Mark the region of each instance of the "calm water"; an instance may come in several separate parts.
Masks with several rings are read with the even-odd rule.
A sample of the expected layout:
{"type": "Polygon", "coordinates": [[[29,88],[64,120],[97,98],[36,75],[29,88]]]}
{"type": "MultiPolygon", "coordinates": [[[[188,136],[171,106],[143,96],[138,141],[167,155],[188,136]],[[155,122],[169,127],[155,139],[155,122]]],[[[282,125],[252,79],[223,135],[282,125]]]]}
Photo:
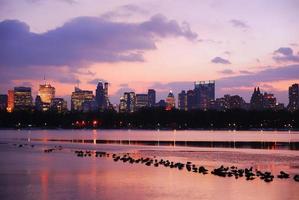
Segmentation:
{"type": "Polygon", "coordinates": [[[28,141],[68,142],[79,143],[102,143],[134,145],[172,146],[182,146],[205,147],[241,148],[268,149],[280,149],[299,150],[299,132],[269,131],[162,131],[126,130],[31,130],[33,131],[23,130],[18,131],[12,130],[7,131],[0,131],[0,139],[11,140],[9,139],[28,141]]]}
{"type": "Polygon", "coordinates": [[[270,183],[266,183],[258,179],[247,181],[245,179],[223,178],[211,175],[201,175],[174,169],[160,167],[156,168],[138,164],[132,165],[114,161],[110,158],[98,158],[92,157],[80,158],[74,155],[74,150],[81,149],[87,149],[103,151],[113,153],[130,153],[137,156],[141,156],[161,158],[182,162],[191,161],[196,164],[203,165],[210,170],[223,164],[227,166],[234,165],[240,167],[253,167],[262,170],[267,170],[276,174],[281,170],[286,171],[292,175],[299,174],[299,152],[295,149],[290,150],[291,145],[299,141],[299,132],[266,132],[190,131],[123,131],[63,130],[7,131],[3,129],[0,133],[0,199],[134,199],[204,199],[208,200],[217,199],[292,199],[298,199],[299,193],[299,183],[291,179],[282,180],[276,179],[270,183]],[[239,148],[232,148],[225,146],[218,147],[213,146],[203,147],[188,145],[158,145],[145,141],[176,141],[195,142],[246,142],[247,146],[239,148]],[[251,148],[252,142],[291,144],[288,146],[269,148],[251,148]],[[62,145],[63,149],[49,154],[43,152],[44,149],[53,147],[57,145],[62,145]],[[142,141],[137,145],[129,143],[109,143],[112,141],[142,141]],[[35,144],[34,148],[28,145],[20,148],[16,144],[35,144]],[[97,143],[97,141],[111,141],[107,143],[97,143]]]}

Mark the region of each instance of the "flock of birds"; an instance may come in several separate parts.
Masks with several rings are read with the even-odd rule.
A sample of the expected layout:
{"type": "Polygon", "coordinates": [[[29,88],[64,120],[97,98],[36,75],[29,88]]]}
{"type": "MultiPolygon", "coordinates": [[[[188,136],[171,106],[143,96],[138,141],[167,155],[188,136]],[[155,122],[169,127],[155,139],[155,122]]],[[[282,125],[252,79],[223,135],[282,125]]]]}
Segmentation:
{"type": "MultiPolygon", "coordinates": [[[[93,156],[98,157],[110,157],[116,162],[120,161],[124,163],[135,164],[143,164],[147,166],[152,166],[157,167],[161,166],[174,169],[182,170],[186,169],[189,172],[197,173],[205,175],[209,174],[209,170],[202,166],[198,166],[189,161],[185,163],[179,162],[174,162],[169,160],[159,159],[147,157],[134,158],[128,154],[110,154],[106,152],[82,150],[78,150],[74,153],[79,157],[89,157],[93,156]]],[[[275,177],[272,173],[267,171],[263,172],[256,169],[254,171],[253,167],[243,169],[235,166],[225,167],[222,165],[219,167],[213,169],[210,173],[216,176],[225,177],[235,177],[236,180],[241,177],[245,177],[249,181],[258,178],[266,182],[272,182],[275,177]]],[[[280,179],[287,179],[291,178],[289,174],[283,171],[279,171],[281,172],[276,177],[280,179]]],[[[299,182],[299,175],[294,175],[293,177],[294,181],[299,182]]]]}
{"type": "MultiPolygon", "coordinates": [[[[147,166],[151,166],[158,167],[160,166],[173,169],[184,170],[184,169],[190,172],[202,174],[204,175],[209,174],[209,170],[202,166],[198,166],[189,161],[185,163],[179,162],[174,162],[169,160],[146,157],[134,158],[128,153],[124,154],[110,154],[106,152],[99,151],[81,150],[76,150],[75,153],[78,157],[92,157],[90,156],[112,158],[116,162],[120,161],[124,163],[135,164],[143,164],[147,166]]],[[[225,167],[222,165],[219,167],[213,169],[210,173],[216,176],[223,177],[233,177],[237,179],[241,177],[245,177],[249,181],[258,178],[266,182],[272,182],[275,177],[272,173],[267,171],[263,172],[256,169],[254,171],[253,167],[243,169],[236,166],[225,167]]],[[[279,171],[281,172],[276,177],[280,179],[288,179],[292,177],[289,174],[283,171],[279,171]]],[[[54,148],[44,149],[44,153],[50,153],[54,151],[60,150],[64,149],[60,145],[58,146],[54,146],[54,148]]],[[[20,148],[27,146],[33,148],[35,145],[23,144],[12,144],[20,148]]],[[[293,176],[293,181],[299,182],[299,174],[293,176]]]]}

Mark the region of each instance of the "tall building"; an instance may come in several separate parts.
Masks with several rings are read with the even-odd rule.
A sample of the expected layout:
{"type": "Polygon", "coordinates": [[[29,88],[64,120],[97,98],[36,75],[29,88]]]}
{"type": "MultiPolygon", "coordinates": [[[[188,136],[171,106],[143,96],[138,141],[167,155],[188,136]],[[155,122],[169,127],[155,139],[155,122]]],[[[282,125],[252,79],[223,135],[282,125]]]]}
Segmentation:
{"type": "Polygon", "coordinates": [[[14,90],[14,109],[17,110],[31,110],[33,106],[31,91],[31,88],[29,87],[15,87],[14,90]]]}
{"type": "Polygon", "coordinates": [[[43,111],[43,103],[40,96],[38,94],[35,99],[35,110],[38,111],[43,111]]]}
{"type": "Polygon", "coordinates": [[[5,94],[0,94],[0,111],[5,111],[7,108],[8,96],[5,94]]]}
{"type": "Polygon", "coordinates": [[[136,110],[137,110],[143,107],[148,107],[148,94],[136,94],[136,110]]]}
{"type": "Polygon", "coordinates": [[[194,90],[188,90],[187,93],[187,110],[190,110],[195,109],[196,105],[195,104],[195,94],[194,90]]]}
{"type": "Polygon", "coordinates": [[[72,92],[71,99],[71,110],[74,111],[83,111],[83,103],[86,101],[90,101],[94,100],[93,92],[91,91],[86,90],[82,90],[76,87],[75,86],[75,90],[76,91],[72,92]]]}
{"type": "Polygon", "coordinates": [[[96,96],[95,98],[96,102],[98,105],[99,109],[103,110],[107,109],[109,105],[108,92],[108,83],[99,82],[97,86],[96,92],[96,96]]]}
{"type": "Polygon", "coordinates": [[[175,98],[172,92],[173,91],[170,91],[166,99],[166,110],[171,110],[175,108],[175,98]]]}
{"type": "Polygon", "coordinates": [[[38,94],[40,97],[42,102],[45,103],[50,104],[53,97],[54,99],[55,95],[55,88],[53,87],[49,84],[42,84],[44,85],[40,85],[39,88],[38,94]]]}
{"type": "Polygon", "coordinates": [[[127,112],[127,104],[125,99],[123,95],[120,99],[119,110],[119,112],[127,112]]]}
{"type": "Polygon", "coordinates": [[[289,87],[289,103],[287,107],[288,107],[288,110],[292,111],[299,110],[299,86],[298,84],[294,84],[289,87]]]}
{"type": "Polygon", "coordinates": [[[67,101],[66,101],[62,98],[53,98],[51,101],[50,106],[50,110],[60,113],[66,112],[67,110],[67,101]]]}
{"type": "Polygon", "coordinates": [[[97,102],[94,100],[87,100],[89,101],[84,101],[82,105],[83,109],[83,112],[94,112],[98,111],[99,108],[97,102]]]}
{"type": "Polygon", "coordinates": [[[8,90],[8,94],[7,109],[8,112],[13,112],[14,108],[14,90],[8,90]]]}
{"type": "Polygon", "coordinates": [[[136,109],[136,96],[134,92],[125,92],[123,98],[124,103],[125,101],[125,112],[134,112],[136,109]]]}
{"type": "Polygon", "coordinates": [[[153,89],[149,89],[148,92],[148,106],[150,107],[154,107],[156,103],[156,91],[153,89]]]}
{"type": "Polygon", "coordinates": [[[253,110],[262,110],[263,108],[263,95],[260,91],[259,87],[255,88],[254,87],[254,91],[251,97],[250,104],[250,108],[253,110]]]}
{"type": "Polygon", "coordinates": [[[187,94],[184,89],[183,91],[182,89],[181,93],[178,94],[178,106],[179,110],[183,110],[186,111],[188,110],[187,105],[187,94]]]}
{"type": "Polygon", "coordinates": [[[209,107],[211,101],[215,100],[215,81],[200,81],[194,83],[194,92],[195,104],[195,108],[198,109],[207,110],[209,107]]]}

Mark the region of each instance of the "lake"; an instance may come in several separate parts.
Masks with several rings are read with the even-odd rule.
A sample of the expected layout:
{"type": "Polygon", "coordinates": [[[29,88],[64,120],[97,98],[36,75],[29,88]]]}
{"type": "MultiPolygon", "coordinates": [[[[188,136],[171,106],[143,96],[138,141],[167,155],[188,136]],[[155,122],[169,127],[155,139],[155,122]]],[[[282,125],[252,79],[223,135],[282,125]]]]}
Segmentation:
{"type": "Polygon", "coordinates": [[[299,132],[263,131],[156,131],[131,130],[0,130],[0,199],[154,199],[283,199],[298,199],[299,193],[299,183],[291,179],[275,179],[268,183],[258,178],[248,181],[244,178],[220,177],[210,174],[204,175],[196,173],[164,167],[147,166],[142,164],[130,164],[122,162],[115,162],[111,156],[113,154],[122,155],[129,153],[133,158],[147,157],[185,163],[190,162],[197,166],[205,166],[209,171],[222,165],[227,166],[236,166],[240,168],[251,167],[263,171],[269,171],[276,175],[282,170],[287,172],[292,177],[299,173],[299,153],[298,148],[299,132]],[[97,157],[93,156],[77,157],[74,152],[79,150],[108,152],[110,157],[97,157]],[[50,153],[43,153],[48,148],[56,149],[50,153]]]}

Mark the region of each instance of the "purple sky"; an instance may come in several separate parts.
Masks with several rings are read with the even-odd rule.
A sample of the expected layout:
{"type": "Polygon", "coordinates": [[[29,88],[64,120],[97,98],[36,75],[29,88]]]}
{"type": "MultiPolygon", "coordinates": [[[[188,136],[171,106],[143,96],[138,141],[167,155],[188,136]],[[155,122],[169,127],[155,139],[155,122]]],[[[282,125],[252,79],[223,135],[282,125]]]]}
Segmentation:
{"type": "Polygon", "coordinates": [[[21,85],[32,86],[35,94],[45,74],[48,82],[56,87],[57,96],[68,97],[78,83],[82,89],[95,90],[97,80],[104,80],[110,82],[110,96],[113,103],[118,103],[118,99],[124,91],[133,90],[139,93],[146,92],[148,88],[155,88],[158,92],[158,98],[165,98],[169,90],[173,90],[176,94],[182,89],[188,90],[193,88],[193,82],[200,80],[216,80],[216,96],[220,97],[227,93],[241,95],[248,101],[254,86],[260,86],[263,91],[274,92],[280,102],[287,103],[287,90],[289,85],[299,81],[299,22],[298,18],[299,2],[295,0],[274,1],[268,0],[231,0],[225,1],[207,0],[197,1],[163,0],[140,1],[125,0],[121,1],[109,0],[20,0],[16,1],[6,0],[0,0],[0,92],[6,94],[8,89],[21,85]]]}

